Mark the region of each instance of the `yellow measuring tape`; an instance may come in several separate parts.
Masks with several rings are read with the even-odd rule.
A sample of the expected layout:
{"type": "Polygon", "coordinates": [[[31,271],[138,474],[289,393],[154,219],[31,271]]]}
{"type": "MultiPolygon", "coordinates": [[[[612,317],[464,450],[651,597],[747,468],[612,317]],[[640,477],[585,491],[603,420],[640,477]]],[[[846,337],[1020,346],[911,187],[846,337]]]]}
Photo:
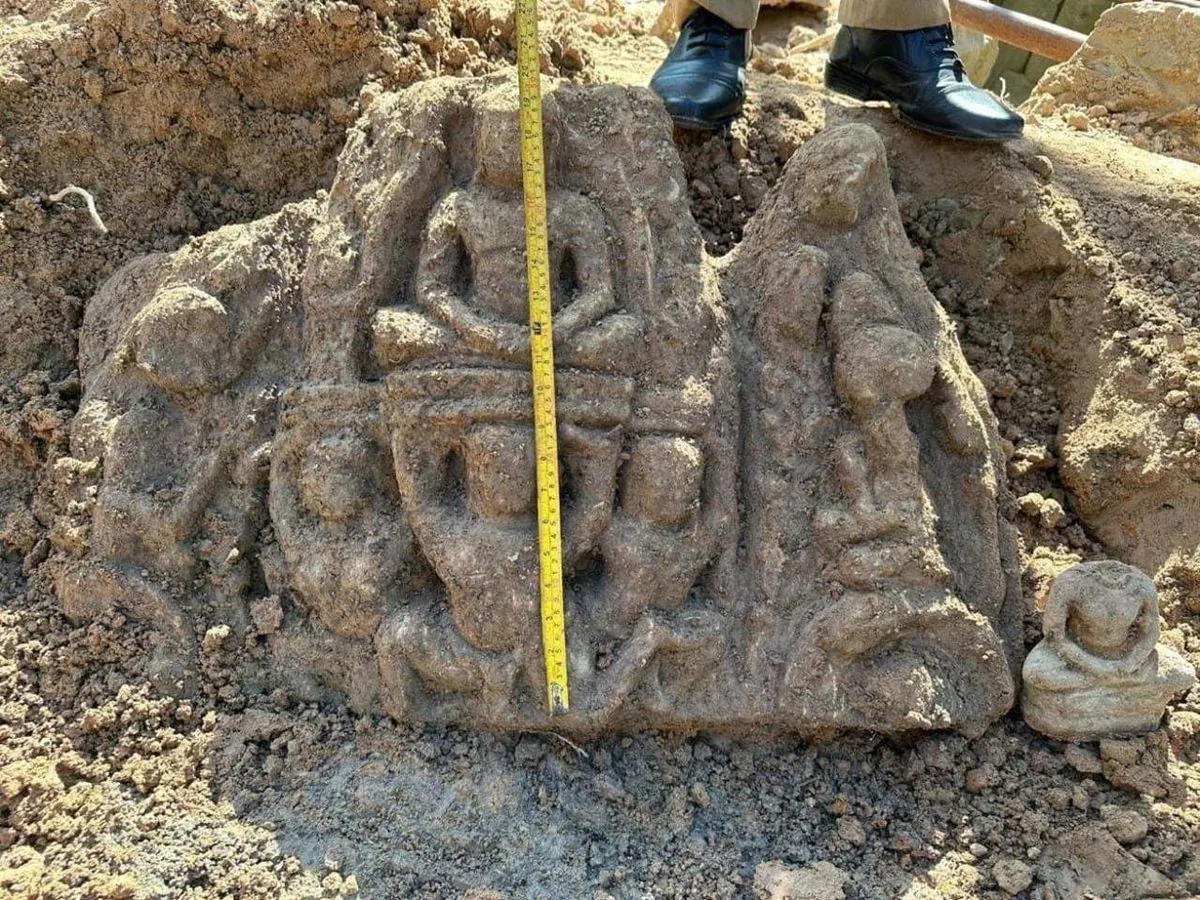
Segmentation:
{"type": "Polygon", "coordinates": [[[532,359],[532,372],[540,568],[541,621],[550,714],[566,713],[569,706],[562,568],[562,538],[560,510],[551,289],[550,284],[542,106],[540,84],[537,0],[516,0],[520,121],[532,359]]]}

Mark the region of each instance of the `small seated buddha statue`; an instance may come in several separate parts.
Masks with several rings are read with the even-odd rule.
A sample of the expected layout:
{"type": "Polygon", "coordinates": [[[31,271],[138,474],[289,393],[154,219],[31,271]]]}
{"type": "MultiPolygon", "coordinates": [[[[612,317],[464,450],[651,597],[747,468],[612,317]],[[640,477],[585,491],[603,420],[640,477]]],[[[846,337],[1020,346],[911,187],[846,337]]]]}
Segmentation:
{"type": "Polygon", "coordinates": [[[1026,658],[1023,670],[1022,711],[1026,724],[1051,737],[1072,742],[1149,732],[1157,728],[1169,699],[1196,684],[1195,670],[1179,653],[1159,642],[1158,593],[1152,580],[1138,569],[1114,560],[1077,564],[1059,575],[1051,590],[1043,620],[1043,639],[1026,658]]]}

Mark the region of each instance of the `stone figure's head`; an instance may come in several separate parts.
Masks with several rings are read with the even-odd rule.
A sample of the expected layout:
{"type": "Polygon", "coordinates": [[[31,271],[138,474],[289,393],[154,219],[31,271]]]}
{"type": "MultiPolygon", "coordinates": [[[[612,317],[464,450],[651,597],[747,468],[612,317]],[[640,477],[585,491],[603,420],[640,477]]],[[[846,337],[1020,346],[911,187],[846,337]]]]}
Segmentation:
{"type": "Polygon", "coordinates": [[[1110,659],[1117,659],[1127,655],[1149,629],[1157,633],[1157,592],[1153,581],[1140,570],[1116,561],[1103,561],[1077,565],[1060,575],[1053,585],[1048,603],[1047,615],[1065,616],[1067,638],[1095,656],[1110,659]]]}
{"type": "Polygon", "coordinates": [[[623,507],[627,513],[662,528],[679,528],[686,524],[700,507],[705,457],[694,441],[680,437],[644,437],[639,440],[623,470],[621,486],[623,507]]]}
{"type": "MultiPolygon", "coordinates": [[[[501,188],[520,189],[522,179],[521,156],[521,135],[517,86],[514,82],[508,82],[483,94],[478,102],[475,138],[475,175],[478,182],[501,188]]],[[[552,180],[561,145],[561,119],[557,103],[552,94],[544,94],[543,99],[543,121],[545,166],[548,180],[552,180]]]]}
{"type": "Polygon", "coordinates": [[[161,290],[135,317],[130,337],[133,362],[154,384],[170,394],[178,396],[216,392],[223,386],[223,362],[229,354],[233,329],[228,310],[217,298],[197,288],[186,285],[171,285],[161,290]]]}

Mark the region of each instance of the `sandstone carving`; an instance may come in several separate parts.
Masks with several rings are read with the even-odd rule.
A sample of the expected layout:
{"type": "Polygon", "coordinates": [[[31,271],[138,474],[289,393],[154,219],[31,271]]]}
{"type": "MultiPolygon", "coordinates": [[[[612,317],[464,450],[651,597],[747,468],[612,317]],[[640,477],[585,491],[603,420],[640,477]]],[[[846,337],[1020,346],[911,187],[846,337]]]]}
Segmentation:
{"type": "Polygon", "coordinates": [[[1003,472],[993,423],[980,387],[959,352],[952,327],[924,286],[899,221],[881,142],[868,127],[852,126],[830,131],[798,153],[745,237],[725,285],[739,318],[746,452],[742,465],[748,575],[757,583],[753,602],[777,614],[758,641],[783,660],[777,703],[787,715],[864,728],[960,727],[982,709],[1002,709],[1011,703],[1013,690],[1002,640],[1010,639],[1019,593],[1013,582],[1012,542],[995,509],[1003,472]]]}
{"type": "Polygon", "coordinates": [[[93,299],[80,340],[80,364],[90,386],[72,430],[72,449],[83,465],[64,459],[57,470],[67,483],[68,514],[57,541],[79,557],[61,568],[58,581],[61,600],[68,613],[81,616],[110,609],[154,625],[165,643],[154,665],[175,680],[195,643],[196,607],[206,608],[203,619],[244,627],[258,564],[256,546],[268,518],[265,501],[270,444],[276,426],[280,389],[297,375],[290,365],[299,336],[296,246],[290,235],[311,228],[310,207],[299,207],[242,229],[235,237],[220,231],[170,256],[152,256],[124,268],[93,299]]]}
{"type": "Polygon", "coordinates": [[[1058,576],[1051,590],[1043,620],[1044,639],[1027,657],[1023,670],[1022,712],[1028,725],[1057,739],[1078,741],[1148,732],[1158,727],[1168,701],[1197,682],[1193,667],[1176,651],[1159,643],[1158,595],[1153,580],[1136,568],[1116,561],[1077,564],[1058,576]]]}
{"type": "Polygon", "coordinates": [[[551,722],[545,711],[538,599],[537,531],[515,87],[505,79],[436,80],[378,99],[352,133],[328,197],[123,268],[89,304],[81,338],[85,395],[69,458],[60,465],[59,588],[65,608],[79,619],[113,608],[162,632],[161,672],[184,682],[202,635],[216,624],[269,650],[269,667],[244,677],[312,698],[346,697],[354,707],[414,721],[591,732],[613,728],[981,729],[1012,705],[1018,610],[1011,536],[996,511],[1003,484],[995,425],[948,322],[923,283],[901,226],[879,137],[861,125],[832,130],[798,153],[734,257],[719,267],[705,257],[665,115],[644,90],[555,86],[546,105],[571,713],[551,722]]]}

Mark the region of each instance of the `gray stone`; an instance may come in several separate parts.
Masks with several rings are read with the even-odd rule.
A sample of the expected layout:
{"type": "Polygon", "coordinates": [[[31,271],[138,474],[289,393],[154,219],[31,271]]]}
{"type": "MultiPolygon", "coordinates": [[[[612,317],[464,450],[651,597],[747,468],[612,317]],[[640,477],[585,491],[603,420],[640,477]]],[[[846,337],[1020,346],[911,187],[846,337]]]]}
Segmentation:
{"type": "Polygon", "coordinates": [[[1028,725],[1056,739],[1075,741],[1151,731],[1157,728],[1168,700],[1195,684],[1195,670],[1179,653],[1159,643],[1158,593],[1150,578],[1133,567],[1113,561],[1078,564],[1059,575],[1050,592],[1043,620],[1044,640],[1028,655],[1023,668],[1022,713],[1028,725]]]}
{"type": "Polygon", "coordinates": [[[1103,765],[1099,756],[1092,750],[1076,744],[1070,744],[1064,750],[1064,757],[1067,763],[1078,772],[1085,774],[1100,774],[1103,770],[1103,765]]]}
{"type": "Polygon", "coordinates": [[[1037,873],[1039,878],[1056,897],[1067,898],[1101,897],[1106,898],[1152,898],[1189,896],[1189,892],[1154,869],[1142,863],[1116,841],[1103,825],[1094,823],[1081,826],[1058,838],[1039,859],[1037,873]]]}
{"type": "Polygon", "coordinates": [[[755,897],[759,900],[845,900],[844,886],[851,876],[832,864],[824,861],[799,868],[791,868],[778,861],[759,864],[755,869],[754,884],[755,897]]]}
{"type": "Polygon", "coordinates": [[[1033,870],[1026,864],[1016,859],[1006,858],[997,862],[992,869],[992,874],[1000,889],[1011,896],[1015,896],[1031,886],[1033,879],[1033,870]]]}
{"type": "Polygon", "coordinates": [[[1149,820],[1138,812],[1118,806],[1107,805],[1101,808],[1101,815],[1110,833],[1120,843],[1127,846],[1139,843],[1147,836],[1149,829],[1149,820]]]}

